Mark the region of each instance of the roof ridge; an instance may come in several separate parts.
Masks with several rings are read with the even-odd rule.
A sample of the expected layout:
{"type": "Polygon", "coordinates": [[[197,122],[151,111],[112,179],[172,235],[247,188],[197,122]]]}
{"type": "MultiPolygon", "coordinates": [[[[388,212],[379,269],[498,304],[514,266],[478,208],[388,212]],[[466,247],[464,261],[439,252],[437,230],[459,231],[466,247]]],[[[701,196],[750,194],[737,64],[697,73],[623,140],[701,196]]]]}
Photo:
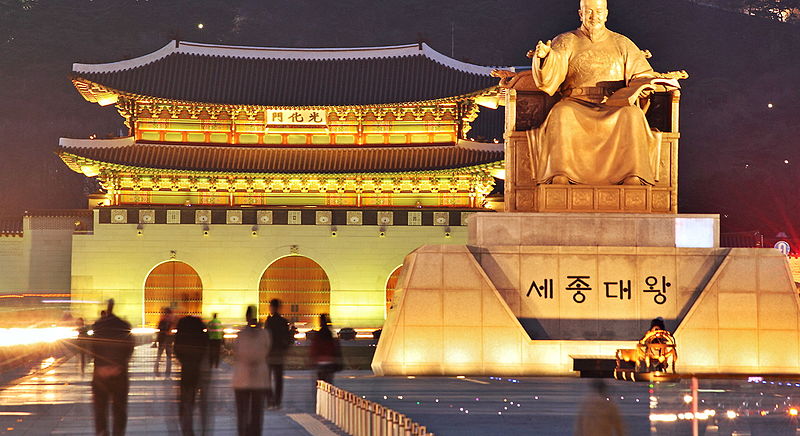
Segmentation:
{"type": "Polygon", "coordinates": [[[227,145],[203,143],[163,143],[157,142],[135,141],[133,137],[98,139],[83,139],[63,137],[59,139],[59,146],[64,149],[87,149],[110,148],[123,148],[141,146],[153,146],[175,148],[197,148],[217,150],[221,149],[270,150],[328,150],[335,151],[382,150],[394,150],[425,149],[438,150],[448,148],[457,148],[467,150],[494,151],[503,151],[503,143],[484,143],[460,139],[456,144],[424,144],[390,145],[346,146],[301,147],[278,145],[227,145]]]}
{"type": "Polygon", "coordinates": [[[378,59],[396,57],[423,56],[446,67],[470,74],[489,75],[493,67],[479,65],[463,62],[440,53],[424,43],[372,47],[328,48],[302,48],[223,45],[178,41],[174,40],[157,50],[145,55],[130,59],[107,63],[90,64],[74,63],[72,69],[74,73],[110,73],[128,70],[148,65],[163,59],[173,54],[183,54],[216,57],[286,60],[311,60],[322,61],[339,60],[378,59]]]}

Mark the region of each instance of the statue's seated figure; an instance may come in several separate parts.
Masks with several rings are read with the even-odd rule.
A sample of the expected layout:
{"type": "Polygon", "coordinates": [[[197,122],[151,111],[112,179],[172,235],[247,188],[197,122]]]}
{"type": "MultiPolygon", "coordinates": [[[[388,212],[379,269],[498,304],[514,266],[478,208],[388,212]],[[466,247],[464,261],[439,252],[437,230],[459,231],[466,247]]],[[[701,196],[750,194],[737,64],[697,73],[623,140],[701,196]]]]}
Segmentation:
{"type": "Polygon", "coordinates": [[[652,128],[645,113],[649,104],[648,96],[655,90],[678,89],[677,79],[686,77],[685,72],[662,74],[654,72],[647,60],[649,53],[642,51],[625,36],[608,30],[605,25],[608,14],[605,0],[582,0],[579,12],[583,24],[579,29],[559,35],[553,41],[541,42],[527,54],[533,59],[531,70],[520,73],[497,71],[496,75],[501,78],[501,87],[542,91],[550,96],[560,96],[541,124],[534,123],[528,133],[530,168],[535,184],[576,184],[602,186],[622,184],[631,185],[655,185],[660,176],[661,132],[652,128]]]}

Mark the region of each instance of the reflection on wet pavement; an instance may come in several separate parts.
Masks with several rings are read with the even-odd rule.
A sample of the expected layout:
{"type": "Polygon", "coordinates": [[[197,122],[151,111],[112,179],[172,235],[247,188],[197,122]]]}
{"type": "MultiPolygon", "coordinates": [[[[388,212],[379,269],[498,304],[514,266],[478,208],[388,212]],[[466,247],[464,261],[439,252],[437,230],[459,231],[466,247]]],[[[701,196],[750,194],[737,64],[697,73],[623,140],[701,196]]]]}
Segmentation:
{"type": "MultiPolygon", "coordinates": [[[[580,407],[589,390],[590,380],[570,378],[430,377],[375,377],[365,371],[347,371],[337,374],[336,385],[409,416],[439,436],[460,435],[571,435],[580,407]]],[[[692,418],[698,417],[698,435],[795,436],[800,412],[800,381],[752,377],[748,380],[699,380],[697,416],[692,411],[691,379],[644,383],[608,381],[608,400],[617,403],[629,435],[692,435],[692,418]]],[[[61,364],[54,359],[43,361],[36,373],[19,380],[0,391],[0,433],[15,435],[43,435],[50,434],[93,435],[93,420],[91,404],[91,364],[82,375],[78,359],[72,358],[61,364]]],[[[156,350],[147,346],[138,346],[132,362],[128,428],[128,435],[177,434],[177,372],[169,379],[154,376],[152,370],[156,350]]],[[[298,422],[313,415],[313,386],[310,371],[287,371],[284,406],[281,412],[266,411],[265,434],[282,435],[309,435],[298,422]]],[[[235,407],[230,381],[230,366],[223,363],[214,373],[211,385],[209,407],[214,435],[235,434],[235,407]]]]}
{"type": "MultiPolygon", "coordinates": [[[[573,434],[581,404],[589,391],[592,380],[569,378],[514,378],[500,377],[448,378],[443,377],[373,378],[361,377],[339,377],[338,386],[407,415],[439,436],[476,435],[547,435],[557,436],[573,434]]],[[[777,436],[796,436],[800,411],[800,380],[767,380],[758,376],[749,379],[699,379],[698,384],[698,435],[777,436]]],[[[653,383],[639,383],[608,380],[607,400],[616,402],[628,435],[691,436],[693,419],[691,378],[673,381],[653,383]]]]}
{"type": "MultiPolygon", "coordinates": [[[[91,364],[87,365],[86,372],[81,375],[79,359],[72,357],[59,365],[54,359],[43,362],[39,372],[16,381],[0,391],[0,433],[14,435],[89,435],[94,434],[91,389],[91,364]]],[[[142,435],[179,434],[177,406],[179,365],[174,363],[172,378],[156,377],[152,372],[156,349],[140,345],[135,351],[131,366],[131,385],[129,397],[128,435],[142,435]]],[[[284,407],[280,412],[265,411],[265,434],[304,435],[310,434],[287,414],[313,414],[312,379],[309,371],[289,371],[287,377],[284,396],[284,407]]],[[[231,367],[224,363],[213,374],[208,405],[211,417],[211,435],[236,434],[235,405],[230,381],[231,367]]]]}
{"type": "MultiPolygon", "coordinates": [[[[697,406],[698,435],[707,435],[796,436],[798,427],[798,412],[800,408],[800,382],[796,380],[785,380],[760,377],[751,377],[747,379],[698,379],[697,406]]],[[[694,401],[690,378],[674,381],[666,381],[651,383],[649,387],[651,393],[650,404],[652,410],[651,417],[655,434],[684,435],[692,435],[692,422],[695,417],[690,403],[694,401]]]]}
{"type": "MultiPolygon", "coordinates": [[[[487,435],[520,436],[524,435],[549,436],[572,435],[582,402],[588,394],[592,380],[563,377],[527,377],[519,378],[497,377],[413,377],[352,377],[344,376],[337,379],[336,385],[408,416],[438,436],[487,435]]],[[[628,435],[648,435],[650,429],[647,385],[608,380],[608,398],[617,404],[628,435]]]]}

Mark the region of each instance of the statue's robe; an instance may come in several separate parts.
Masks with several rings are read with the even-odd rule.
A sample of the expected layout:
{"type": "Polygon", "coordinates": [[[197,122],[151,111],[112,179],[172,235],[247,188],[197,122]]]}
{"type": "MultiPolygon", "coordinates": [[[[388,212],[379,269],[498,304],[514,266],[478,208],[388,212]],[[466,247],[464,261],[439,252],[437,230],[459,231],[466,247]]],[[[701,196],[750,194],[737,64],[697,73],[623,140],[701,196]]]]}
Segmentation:
{"type": "Polygon", "coordinates": [[[541,127],[529,131],[532,165],[537,183],[550,183],[555,176],[566,176],[573,183],[599,185],[617,184],[632,176],[637,176],[649,185],[656,182],[661,139],[660,133],[651,131],[643,110],[636,106],[611,107],[603,104],[612,93],[625,86],[634,78],[651,76],[655,74],[641,50],[625,36],[606,29],[593,40],[581,29],[559,35],[553,40],[550,54],[544,59],[534,57],[532,74],[537,87],[552,96],[559,90],[563,97],[551,110],[541,127]]]}

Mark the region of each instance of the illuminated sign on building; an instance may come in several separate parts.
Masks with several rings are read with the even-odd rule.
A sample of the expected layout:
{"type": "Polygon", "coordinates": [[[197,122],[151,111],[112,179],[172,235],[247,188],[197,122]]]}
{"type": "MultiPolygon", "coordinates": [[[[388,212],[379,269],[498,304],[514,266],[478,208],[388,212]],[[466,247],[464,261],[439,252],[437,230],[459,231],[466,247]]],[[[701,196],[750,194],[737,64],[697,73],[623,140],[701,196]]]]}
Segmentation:
{"type": "Polygon", "coordinates": [[[310,110],[288,109],[267,109],[266,112],[267,117],[266,122],[266,126],[327,126],[327,112],[323,110],[310,110]]]}

